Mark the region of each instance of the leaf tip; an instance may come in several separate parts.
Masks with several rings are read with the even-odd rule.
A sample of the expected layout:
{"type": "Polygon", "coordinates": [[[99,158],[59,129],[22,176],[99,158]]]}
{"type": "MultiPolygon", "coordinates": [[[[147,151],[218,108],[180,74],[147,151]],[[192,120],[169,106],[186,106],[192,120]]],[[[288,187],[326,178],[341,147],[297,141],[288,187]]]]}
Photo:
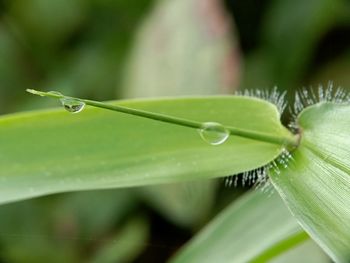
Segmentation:
{"type": "Polygon", "coordinates": [[[26,92],[36,95],[43,96],[43,94],[39,91],[32,89],[26,89],[26,92]]]}

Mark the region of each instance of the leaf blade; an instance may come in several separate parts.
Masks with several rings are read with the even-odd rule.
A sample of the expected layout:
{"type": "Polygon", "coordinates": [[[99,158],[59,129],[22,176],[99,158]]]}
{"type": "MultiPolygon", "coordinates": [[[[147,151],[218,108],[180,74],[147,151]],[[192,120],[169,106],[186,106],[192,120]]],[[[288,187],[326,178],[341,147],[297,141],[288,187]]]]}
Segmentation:
{"type": "Polygon", "coordinates": [[[271,174],[272,181],[286,203],[303,227],[333,259],[339,262],[347,262],[350,258],[350,169],[349,162],[350,156],[347,150],[350,146],[347,136],[350,128],[349,122],[350,106],[345,104],[337,105],[333,103],[319,103],[304,110],[297,119],[302,129],[302,138],[300,147],[293,154],[293,160],[287,169],[282,169],[281,175],[271,174]]]}
{"type": "Polygon", "coordinates": [[[291,247],[303,242],[307,238],[295,219],[291,215],[276,192],[271,195],[259,191],[255,191],[245,195],[239,200],[233,203],[229,206],[211,222],[174,257],[171,262],[181,263],[192,262],[267,262],[267,260],[275,257],[286,251],[291,247]],[[296,236],[302,238],[298,240],[291,240],[296,236]]]}
{"type": "MultiPolygon", "coordinates": [[[[1,184],[0,201],[4,202],[59,192],[92,189],[135,186],[225,176],[264,165],[280,153],[282,146],[232,136],[225,144],[215,147],[205,143],[199,137],[196,130],[125,115],[118,113],[89,108],[77,115],[70,115],[60,110],[38,112],[2,117],[0,121],[0,143],[1,147],[0,164],[2,168],[0,175],[1,184]]],[[[118,102],[123,105],[203,121],[216,121],[228,125],[239,125],[244,128],[274,134],[289,135],[288,131],[279,123],[279,115],[274,105],[258,99],[239,97],[214,97],[210,98],[197,98],[132,101],[118,102]]]]}

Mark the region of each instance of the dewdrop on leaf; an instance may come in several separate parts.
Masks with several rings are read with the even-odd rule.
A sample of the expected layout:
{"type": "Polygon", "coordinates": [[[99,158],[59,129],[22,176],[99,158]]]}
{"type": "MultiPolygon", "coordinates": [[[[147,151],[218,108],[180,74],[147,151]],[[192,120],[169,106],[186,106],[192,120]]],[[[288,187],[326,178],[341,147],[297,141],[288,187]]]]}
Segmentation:
{"type": "Polygon", "coordinates": [[[212,145],[219,145],[225,142],[228,138],[230,134],[229,130],[228,130],[222,125],[218,123],[214,122],[204,122],[199,130],[199,133],[202,139],[212,145]]]}

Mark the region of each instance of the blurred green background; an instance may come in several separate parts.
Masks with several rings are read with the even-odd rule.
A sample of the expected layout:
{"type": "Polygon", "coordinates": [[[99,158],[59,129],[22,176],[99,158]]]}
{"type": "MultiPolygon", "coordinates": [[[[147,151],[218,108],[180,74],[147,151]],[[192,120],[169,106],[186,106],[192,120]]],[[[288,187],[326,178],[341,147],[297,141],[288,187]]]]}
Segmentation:
{"type": "MultiPolygon", "coordinates": [[[[329,80],[346,89],[350,89],[350,2],[345,0],[240,0],[164,0],[160,1],[142,0],[133,1],[115,0],[0,0],[0,114],[58,106],[54,101],[35,98],[25,93],[25,89],[56,90],[68,95],[100,100],[105,100],[142,97],[221,94],[230,94],[239,89],[269,89],[276,85],[281,90],[287,90],[292,98],[294,91],[304,86],[328,85],[329,80]]],[[[236,188],[227,188],[221,180],[198,182],[130,189],[61,194],[0,206],[0,262],[164,262],[224,207],[250,187],[240,185],[236,188]]]]}

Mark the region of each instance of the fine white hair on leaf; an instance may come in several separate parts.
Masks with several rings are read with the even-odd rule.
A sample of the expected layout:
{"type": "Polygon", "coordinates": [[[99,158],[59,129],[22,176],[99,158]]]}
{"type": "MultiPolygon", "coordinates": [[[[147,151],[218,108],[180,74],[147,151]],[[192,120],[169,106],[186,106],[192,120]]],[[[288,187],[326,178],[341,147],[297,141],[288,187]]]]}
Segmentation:
{"type": "MultiPolygon", "coordinates": [[[[325,87],[321,85],[315,88],[311,87],[307,88],[305,87],[296,92],[293,106],[289,106],[289,111],[291,116],[291,120],[288,125],[292,132],[296,133],[300,131],[297,122],[297,118],[301,111],[308,107],[321,102],[331,102],[339,104],[350,102],[350,92],[340,87],[334,88],[333,82],[329,82],[327,86],[325,87]]],[[[290,162],[293,161],[293,156],[288,150],[284,148],[279,156],[274,160],[262,167],[249,171],[244,172],[240,174],[234,175],[224,178],[225,182],[225,186],[231,187],[232,186],[237,187],[240,180],[242,186],[252,186],[257,189],[270,192],[272,188],[270,183],[268,174],[273,173],[278,175],[281,174],[281,170],[288,168],[290,162]]],[[[286,92],[279,92],[276,86],[272,90],[245,90],[236,92],[236,95],[254,97],[266,100],[274,104],[275,104],[281,115],[283,114],[287,104],[285,98],[286,92]]]]}
{"type": "Polygon", "coordinates": [[[250,171],[246,171],[242,173],[224,178],[226,187],[237,187],[239,182],[240,182],[243,187],[248,186],[253,186],[253,188],[258,189],[265,192],[266,191],[268,192],[272,190],[271,185],[269,178],[269,173],[274,173],[278,175],[281,173],[281,169],[287,169],[290,161],[293,160],[292,154],[288,150],[284,148],[278,158],[274,160],[266,165],[256,169],[250,171]]]}
{"type": "Polygon", "coordinates": [[[262,99],[270,102],[276,105],[277,108],[281,115],[284,111],[287,105],[285,98],[287,92],[286,91],[282,92],[280,92],[276,86],[275,87],[269,90],[255,89],[257,90],[248,90],[248,89],[240,91],[236,91],[234,95],[253,97],[262,99]]]}
{"type": "MultiPolygon", "coordinates": [[[[259,168],[249,171],[244,172],[238,175],[234,175],[224,178],[225,182],[225,186],[230,187],[237,187],[240,180],[243,187],[248,186],[252,186],[257,189],[270,192],[273,189],[268,178],[268,173],[270,169],[275,169],[273,170],[280,172],[278,167],[273,161],[273,164],[269,163],[269,164],[259,168]]],[[[254,90],[247,90],[249,89],[238,91],[234,95],[253,97],[265,100],[270,102],[274,104],[277,108],[281,115],[282,115],[287,105],[285,98],[287,91],[280,92],[276,86],[274,88],[265,90],[260,89],[254,90]]]]}
{"type": "Polygon", "coordinates": [[[323,102],[331,102],[340,104],[343,103],[348,103],[350,100],[350,92],[341,87],[334,88],[333,82],[329,82],[327,86],[325,87],[321,85],[315,88],[311,87],[305,87],[300,90],[296,92],[293,106],[288,108],[291,116],[291,120],[288,126],[293,132],[298,132],[299,128],[297,122],[298,115],[306,108],[315,104],[323,102]]]}
{"type": "Polygon", "coordinates": [[[243,187],[248,186],[253,186],[257,188],[263,189],[268,181],[268,166],[264,166],[250,171],[246,171],[240,174],[234,175],[224,178],[225,182],[225,186],[229,187],[234,186],[232,187],[237,187],[239,182],[243,187]]]}

